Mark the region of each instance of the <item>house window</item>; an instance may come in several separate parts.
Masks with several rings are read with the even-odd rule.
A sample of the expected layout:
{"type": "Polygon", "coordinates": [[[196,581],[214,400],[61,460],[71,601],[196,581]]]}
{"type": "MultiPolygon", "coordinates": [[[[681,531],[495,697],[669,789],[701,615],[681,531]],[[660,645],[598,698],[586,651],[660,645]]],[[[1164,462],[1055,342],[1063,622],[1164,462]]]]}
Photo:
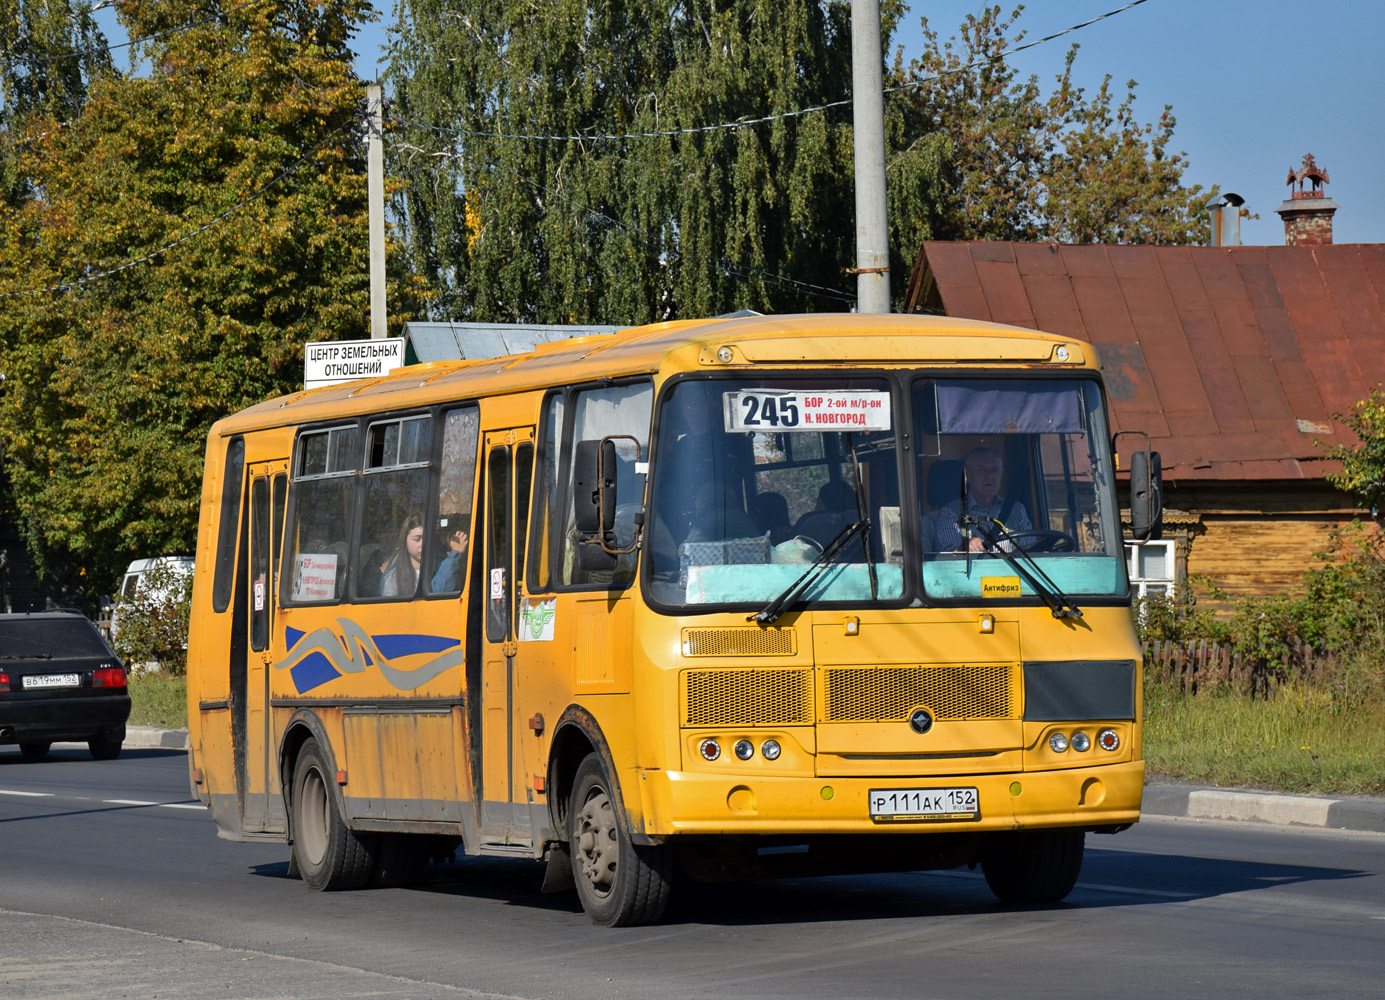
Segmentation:
{"type": "Polygon", "coordinates": [[[1127,569],[1135,597],[1141,598],[1154,595],[1173,596],[1175,591],[1176,571],[1176,544],[1174,540],[1126,542],[1127,569]]]}

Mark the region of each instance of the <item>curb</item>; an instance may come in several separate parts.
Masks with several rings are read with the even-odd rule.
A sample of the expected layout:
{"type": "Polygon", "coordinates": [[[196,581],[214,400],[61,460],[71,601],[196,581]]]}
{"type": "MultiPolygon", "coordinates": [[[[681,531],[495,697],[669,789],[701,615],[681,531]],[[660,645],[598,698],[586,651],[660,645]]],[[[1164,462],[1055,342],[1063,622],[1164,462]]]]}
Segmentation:
{"type": "Polygon", "coordinates": [[[151,748],[185,750],[189,749],[188,733],[186,729],[167,730],[141,726],[128,726],[123,747],[144,749],[151,748]]]}
{"type": "Polygon", "coordinates": [[[1249,790],[1233,790],[1204,786],[1160,783],[1145,786],[1142,812],[1147,815],[1312,827],[1365,832],[1385,833],[1385,799],[1361,797],[1339,798],[1286,794],[1249,790]]]}

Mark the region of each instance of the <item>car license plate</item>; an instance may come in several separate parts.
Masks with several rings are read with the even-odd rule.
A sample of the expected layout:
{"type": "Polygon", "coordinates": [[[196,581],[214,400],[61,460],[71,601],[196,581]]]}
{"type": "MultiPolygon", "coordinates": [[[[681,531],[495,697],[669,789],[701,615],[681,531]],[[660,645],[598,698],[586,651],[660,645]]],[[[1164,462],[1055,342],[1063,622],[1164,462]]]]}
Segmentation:
{"type": "Polygon", "coordinates": [[[974,787],[949,787],[945,788],[871,789],[868,794],[871,820],[878,822],[903,822],[961,820],[980,820],[978,790],[974,787]]]}
{"type": "Polygon", "coordinates": [[[75,673],[67,674],[24,675],[22,679],[24,689],[39,689],[76,687],[80,686],[80,675],[75,673]]]}

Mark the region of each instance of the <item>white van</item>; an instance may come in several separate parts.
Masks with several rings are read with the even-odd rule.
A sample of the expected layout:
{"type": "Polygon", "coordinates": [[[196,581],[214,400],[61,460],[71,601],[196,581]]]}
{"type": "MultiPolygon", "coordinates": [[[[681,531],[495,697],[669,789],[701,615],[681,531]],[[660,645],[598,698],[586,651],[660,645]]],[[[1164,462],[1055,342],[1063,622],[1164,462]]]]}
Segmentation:
{"type": "Polygon", "coordinates": [[[110,626],[110,634],[112,641],[118,630],[118,622],[121,604],[133,601],[138,596],[156,598],[160,595],[148,592],[142,585],[143,577],[155,566],[161,564],[168,566],[178,576],[192,576],[194,569],[194,557],[187,555],[165,555],[158,557],[134,560],[127,569],[122,581],[115,606],[111,609],[110,626]]]}

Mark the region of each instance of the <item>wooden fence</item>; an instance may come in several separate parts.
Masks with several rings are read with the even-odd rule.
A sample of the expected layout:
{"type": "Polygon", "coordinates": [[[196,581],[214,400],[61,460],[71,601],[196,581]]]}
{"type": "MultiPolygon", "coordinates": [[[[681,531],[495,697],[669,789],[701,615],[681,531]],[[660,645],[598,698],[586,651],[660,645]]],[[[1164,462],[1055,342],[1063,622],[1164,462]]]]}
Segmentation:
{"type": "Polygon", "coordinates": [[[1275,684],[1292,677],[1310,680],[1320,673],[1331,669],[1335,664],[1333,657],[1299,642],[1287,648],[1279,661],[1238,652],[1231,644],[1196,640],[1183,642],[1147,642],[1143,644],[1144,668],[1147,675],[1171,684],[1188,693],[1225,686],[1237,691],[1260,695],[1268,694],[1275,684]]]}

